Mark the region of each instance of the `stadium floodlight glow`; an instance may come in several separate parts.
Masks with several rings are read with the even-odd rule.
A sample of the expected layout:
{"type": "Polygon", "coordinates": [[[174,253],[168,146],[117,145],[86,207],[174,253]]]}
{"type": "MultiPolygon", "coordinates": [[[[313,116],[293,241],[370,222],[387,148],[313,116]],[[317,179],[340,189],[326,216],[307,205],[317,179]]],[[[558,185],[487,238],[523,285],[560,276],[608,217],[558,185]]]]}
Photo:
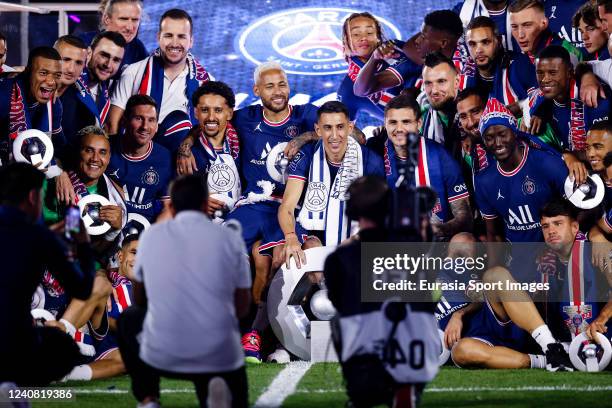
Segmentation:
{"type": "MultiPolygon", "coordinates": [[[[315,294],[311,291],[319,287],[308,280],[308,273],[323,271],[324,263],[328,255],[335,250],[335,246],[328,246],[308,249],[304,251],[307,263],[298,269],[292,257],[289,268],[284,264],[278,271],[271,282],[268,294],[267,306],[269,320],[274,333],[284,347],[299,358],[303,360],[310,360],[310,321],[317,319],[310,309],[310,297],[315,294]]],[[[328,305],[317,297],[315,304],[321,306],[320,310],[316,307],[318,313],[323,317],[328,313],[328,305]]]]}

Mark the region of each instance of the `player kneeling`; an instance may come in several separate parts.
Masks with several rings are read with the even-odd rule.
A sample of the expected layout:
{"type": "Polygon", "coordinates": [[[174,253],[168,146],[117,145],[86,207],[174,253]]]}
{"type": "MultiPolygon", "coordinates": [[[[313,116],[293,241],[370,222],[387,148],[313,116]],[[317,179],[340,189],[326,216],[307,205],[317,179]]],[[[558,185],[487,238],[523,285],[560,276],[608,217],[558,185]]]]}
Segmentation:
{"type": "Polygon", "coordinates": [[[109,297],[110,306],[107,317],[110,330],[104,338],[94,344],[96,351],[95,355],[90,363],[76,366],[63,380],[92,380],[117,376],[127,372],[119,351],[115,334],[116,330],[116,320],[123,311],[132,304],[132,278],[138,243],[138,234],[128,235],[123,241],[121,248],[117,253],[117,258],[119,262],[119,268],[110,271],[109,275],[113,288],[112,296],[109,297]]]}

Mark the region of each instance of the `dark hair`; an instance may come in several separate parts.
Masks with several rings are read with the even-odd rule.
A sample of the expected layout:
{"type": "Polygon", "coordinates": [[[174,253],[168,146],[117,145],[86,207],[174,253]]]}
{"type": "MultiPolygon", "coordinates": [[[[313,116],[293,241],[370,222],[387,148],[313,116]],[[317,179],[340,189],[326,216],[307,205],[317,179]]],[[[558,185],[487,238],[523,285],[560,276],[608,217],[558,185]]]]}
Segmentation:
{"type": "Polygon", "coordinates": [[[6,38],[4,34],[1,32],[0,33],[0,40],[4,40],[6,43],[6,38]]]}
{"type": "Polygon", "coordinates": [[[578,28],[581,20],[584,20],[585,24],[589,26],[596,26],[597,21],[601,21],[598,13],[597,6],[589,2],[587,2],[581,6],[572,17],[572,27],[578,28]]]}
{"type": "Polygon", "coordinates": [[[488,99],[488,92],[480,86],[471,86],[473,87],[468,87],[459,91],[454,99],[456,104],[466,99],[471,96],[476,96],[481,99],[483,108],[485,107],[488,99]]]}
{"type": "Polygon", "coordinates": [[[175,9],[170,9],[163,13],[159,21],[159,30],[161,33],[161,26],[164,19],[169,18],[175,20],[188,20],[190,27],[190,34],[193,34],[193,22],[191,16],[185,10],[174,8],[175,9]]]}
{"type": "Polygon", "coordinates": [[[157,105],[155,101],[152,97],[148,95],[143,95],[137,94],[131,96],[128,100],[126,104],[125,110],[123,114],[125,118],[129,118],[133,111],[136,106],[147,105],[152,106],[156,108],[156,116],[159,116],[159,112],[157,112],[157,105]]]}
{"type": "Polygon", "coordinates": [[[111,31],[102,31],[95,36],[92,40],[90,46],[94,51],[98,44],[102,39],[106,39],[112,42],[116,45],[122,48],[125,48],[127,44],[125,38],[119,33],[111,31]]]}
{"type": "Polygon", "coordinates": [[[441,64],[447,64],[456,72],[457,70],[452,60],[439,51],[435,51],[430,53],[425,56],[424,66],[431,68],[433,68],[441,64]]]}
{"type": "Polygon", "coordinates": [[[320,120],[322,114],[331,113],[343,113],[347,118],[351,118],[347,107],[342,102],[336,101],[328,101],[321,106],[317,111],[317,120],[320,120]]]}
{"type": "Polygon", "coordinates": [[[540,51],[537,57],[538,60],[545,59],[553,59],[558,58],[562,60],[566,67],[572,69],[573,67],[569,53],[563,46],[557,45],[549,45],[540,51]]]}
{"type": "Polygon", "coordinates": [[[535,8],[543,13],[545,12],[545,10],[543,2],[539,0],[514,0],[509,6],[508,11],[512,13],[516,13],[529,8],[535,8]]]}
{"type": "Polygon", "coordinates": [[[466,32],[469,30],[473,30],[479,28],[489,28],[492,32],[495,37],[499,37],[499,30],[494,20],[487,16],[478,16],[470,21],[466,28],[466,32]]]}
{"type": "Polygon", "coordinates": [[[185,175],[187,176],[182,176],[173,181],[170,187],[170,194],[172,204],[177,213],[186,210],[192,210],[201,211],[203,205],[208,199],[208,189],[206,179],[197,175],[185,175]]]}
{"type": "Polygon", "coordinates": [[[596,3],[598,7],[601,6],[603,6],[605,11],[605,13],[612,13],[612,1],[608,0],[597,0],[596,3]]]}
{"type": "Polygon", "coordinates": [[[452,37],[455,41],[463,35],[463,25],[459,15],[451,10],[436,10],[426,15],[424,19],[424,24],[436,30],[447,34],[452,37]]]}
{"type": "Polygon", "coordinates": [[[540,218],[546,217],[567,216],[575,220],[577,217],[577,211],[576,207],[572,205],[569,201],[561,197],[555,197],[545,205],[540,211],[540,218]]]}
{"type": "Polygon", "coordinates": [[[28,197],[29,192],[34,189],[38,190],[42,188],[45,177],[44,173],[27,163],[12,163],[0,168],[0,204],[4,205],[17,206],[24,202],[28,197]]]}
{"type": "Polygon", "coordinates": [[[342,33],[342,37],[343,49],[345,57],[348,58],[350,55],[351,50],[349,45],[350,43],[350,22],[355,19],[360,17],[365,18],[371,19],[374,23],[378,40],[381,42],[385,41],[384,32],[380,23],[371,13],[367,12],[362,12],[360,13],[354,13],[347,17],[343,24],[342,33]]]}
{"type": "Polygon", "coordinates": [[[27,72],[28,76],[31,72],[33,63],[36,58],[43,58],[53,60],[61,61],[61,57],[58,51],[52,47],[44,46],[40,46],[42,47],[37,47],[31,50],[28,56],[27,64],[24,72],[27,72]]]}
{"type": "Polygon", "coordinates": [[[612,165],[612,152],[608,152],[605,156],[603,161],[604,165],[606,168],[612,165]]]}
{"type": "Polygon", "coordinates": [[[132,242],[137,241],[139,240],[140,234],[136,233],[133,233],[126,236],[121,243],[121,249],[123,249],[129,244],[132,242]]]}
{"type": "Polygon", "coordinates": [[[411,109],[414,113],[417,120],[421,117],[421,111],[420,106],[414,97],[413,97],[408,94],[401,93],[401,94],[391,99],[386,105],[384,110],[385,114],[392,109],[401,109],[406,108],[411,109]]]}
{"type": "Polygon", "coordinates": [[[348,200],[346,204],[346,214],[350,219],[355,220],[363,218],[373,221],[383,227],[390,206],[391,192],[386,182],[383,178],[376,176],[365,176],[357,179],[351,184],[348,190],[348,200]]]}
{"type": "Polygon", "coordinates": [[[88,47],[86,43],[81,39],[78,37],[68,34],[70,35],[65,35],[58,38],[54,44],[54,48],[59,46],[59,45],[63,43],[80,49],[87,49],[88,47]]]}
{"type": "Polygon", "coordinates": [[[609,133],[610,136],[612,136],[612,122],[609,120],[604,120],[596,122],[590,127],[589,131],[603,131],[609,133]]]}
{"type": "Polygon", "coordinates": [[[196,106],[201,96],[211,94],[218,95],[224,98],[228,106],[233,109],[235,106],[235,97],[234,93],[230,87],[226,83],[219,81],[207,81],[200,86],[192,95],[192,106],[196,106]]]}

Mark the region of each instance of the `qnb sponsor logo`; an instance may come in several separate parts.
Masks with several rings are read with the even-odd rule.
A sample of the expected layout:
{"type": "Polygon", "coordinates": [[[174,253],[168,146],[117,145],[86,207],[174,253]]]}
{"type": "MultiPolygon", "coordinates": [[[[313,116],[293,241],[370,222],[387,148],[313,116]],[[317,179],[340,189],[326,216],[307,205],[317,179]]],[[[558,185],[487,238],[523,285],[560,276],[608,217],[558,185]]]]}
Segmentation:
{"type": "Polygon", "coordinates": [[[467,187],[465,183],[462,184],[454,186],[453,190],[454,190],[455,193],[460,193],[464,191],[467,191],[467,187]]]}
{"type": "MultiPolygon", "coordinates": [[[[342,74],[346,72],[347,64],[344,58],[341,37],[343,21],[351,14],[362,11],[347,8],[325,7],[291,9],[265,16],[256,20],[243,31],[239,35],[236,41],[238,50],[245,58],[257,65],[266,61],[277,61],[282,65],[287,73],[305,75],[319,75],[342,74]]],[[[383,26],[383,30],[392,38],[401,39],[401,32],[396,26],[384,18],[376,16],[383,26]]]]}

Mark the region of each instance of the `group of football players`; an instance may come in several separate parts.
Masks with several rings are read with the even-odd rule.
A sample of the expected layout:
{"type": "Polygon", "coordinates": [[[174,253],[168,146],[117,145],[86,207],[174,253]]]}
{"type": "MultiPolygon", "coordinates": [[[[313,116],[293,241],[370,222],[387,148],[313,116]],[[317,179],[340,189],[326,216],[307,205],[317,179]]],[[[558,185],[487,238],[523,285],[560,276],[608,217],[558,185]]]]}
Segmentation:
{"type": "MultiPolygon", "coordinates": [[[[279,62],[268,61],[254,68],[253,91],[262,103],[237,109],[233,89],[213,78],[190,51],[195,41],[191,16],[185,10],[169,9],[159,18],[158,48],[149,54],[137,36],[143,7],[139,0],[110,0],[102,3],[100,31],[59,37],[52,46],[31,49],[25,70],[17,72],[3,64],[0,85],[0,161],[5,164],[15,160],[13,143],[23,130],[38,129],[51,137],[54,152],[44,188],[44,222],[50,225],[63,220],[66,209],[93,194],[107,199],[89,212],[95,223],[111,226],[103,233],[92,236],[99,264],[91,297],[87,300],[67,299],[60,284],[47,272],[33,308],[49,309],[58,320],[49,323],[71,334],[90,363],[75,367],[67,378],[86,380],[116,375],[125,371],[113,334],[119,314],[131,304],[131,281],[139,234],[152,222],[161,222],[168,217],[168,184],[180,174],[200,173],[210,189],[209,216],[216,222],[239,221],[254,273],[253,294],[258,309],[242,341],[247,361],[263,361],[262,335],[269,325],[266,306],[268,285],[275,272],[292,257],[298,265],[306,261],[303,250],[322,245],[339,245],[358,234],[345,212],[346,190],[355,179],[369,175],[384,177],[392,190],[397,186],[400,166],[408,159],[407,142],[410,134],[420,133],[415,185],[432,187],[438,197],[430,217],[433,240],[456,242],[545,242],[552,250],[536,271],[503,261],[477,278],[485,281],[550,282],[572,300],[544,310],[526,294],[519,300],[500,291],[489,291],[478,301],[452,293],[440,301],[436,316],[455,364],[464,367],[573,369],[561,342],[581,332],[597,340],[596,332],[606,334],[612,313],[612,302],[605,303],[612,283],[612,251],[607,238],[612,231],[612,136],[608,18],[612,24],[612,2],[568,0],[464,0],[452,10],[437,10],[425,15],[421,30],[405,42],[387,37],[376,17],[367,12],[351,14],[343,23],[342,40],[349,71],[339,84],[338,99],[321,105],[290,105],[290,79],[279,62]],[[593,174],[601,177],[606,198],[595,209],[583,210],[566,200],[566,180],[569,176],[575,186],[591,182],[593,174]],[[380,120],[381,127],[367,138],[354,124],[360,112],[380,120]],[[570,286],[576,273],[582,288],[576,296],[570,286]],[[585,241],[601,244],[590,250],[585,241]]],[[[281,345],[269,357],[275,361],[289,361],[281,345]]],[[[39,144],[34,151],[24,144],[23,152],[34,154],[45,147],[39,144]]],[[[7,51],[6,39],[0,36],[0,51],[7,51]]]]}

